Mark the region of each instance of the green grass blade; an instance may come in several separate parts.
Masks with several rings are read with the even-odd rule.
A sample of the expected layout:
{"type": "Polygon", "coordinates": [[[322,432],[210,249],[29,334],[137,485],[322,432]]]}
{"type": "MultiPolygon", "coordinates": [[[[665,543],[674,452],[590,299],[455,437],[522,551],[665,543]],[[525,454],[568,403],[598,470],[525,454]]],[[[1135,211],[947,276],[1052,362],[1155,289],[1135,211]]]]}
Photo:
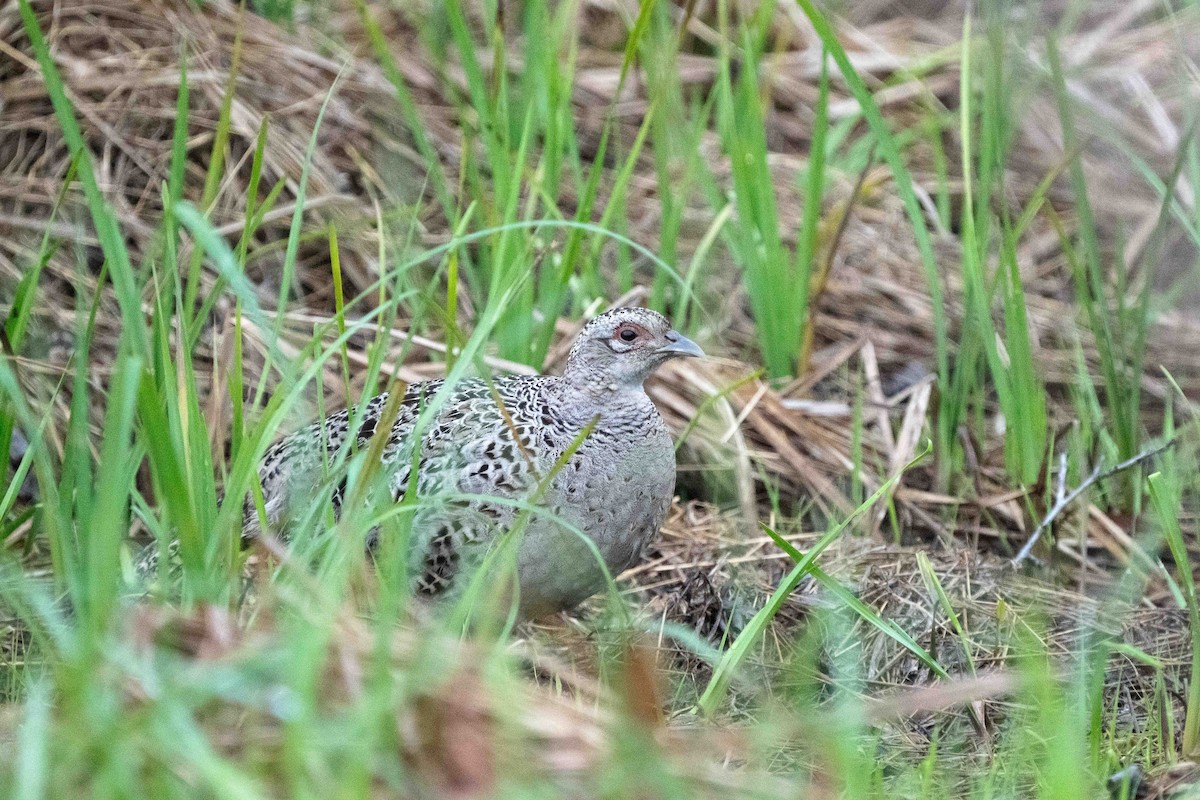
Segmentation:
{"type": "Polygon", "coordinates": [[[1186,757],[1196,754],[1200,740],[1200,609],[1190,556],[1179,520],[1181,501],[1175,479],[1169,479],[1162,473],[1157,473],[1147,478],[1147,486],[1154,509],[1178,572],[1188,614],[1191,633],[1191,659],[1189,688],[1187,696],[1182,752],[1186,757]]]}
{"type": "Polygon", "coordinates": [[[141,307],[141,297],[133,267],[118,224],[97,183],[89,151],[59,72],[28,0],[17,0],[22,21],[41,70],[43,79],[65,141],[78,167],[77,173],[83,186],[93,224],[115,289],[121,313],[124,332],[136,352],[145,353],[147,344],[141,307]]]}
{"type": "MultiPolygon", "coordinates": [[[[897,189],[911,223],[921,257],[933,306],[936,361],[940,385],[948,385],[949,372],[948,326],[945,314],[942,284],[923,212],[914,190],[912,176],[907,168],[895,139],[876,102],[860,76],[856,72],[827,17],[818,10],[812,0],[795,0],[808,18],[826,50],[838,66],[847,85],[858,103],[876,141],[880,153],[891,169],[897,189]]],[[[941,448],[948,443],[953,430],[942,425],[942,437],[939,441],[939,457],[944,455],[941,448]]]]}
{"type": "Polygon", "coordinates": [[[698,703],[699,712],[710,717],[724,697],[734,674],[802,578],[811,572],[817,557],[840,537],[855,519],[873,506],[907,470],[926,457],[931,451],[927,448],[886,481],[862,504],[841,522],[825,533],[797,562],[781,582],[763,608],[758,611],[726,652],[714,672],[698,703]]]}

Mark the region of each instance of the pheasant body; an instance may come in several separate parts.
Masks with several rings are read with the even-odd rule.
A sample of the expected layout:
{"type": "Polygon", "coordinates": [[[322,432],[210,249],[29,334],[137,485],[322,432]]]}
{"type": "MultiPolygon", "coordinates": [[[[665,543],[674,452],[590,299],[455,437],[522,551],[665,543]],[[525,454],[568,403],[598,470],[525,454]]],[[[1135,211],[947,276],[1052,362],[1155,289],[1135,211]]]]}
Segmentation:
{"type": "MultiPolygon", "coordinates": [[[[520,613],[529,618],[575,605],[604,586],[604,571],[597,562],[597,553],[612,576],[632,565],[660,528],[675,490],[675,452],[665,423],[641,385],[651,371],[670,357],[702,354],[698,347],[672,330],[664,317],[646,309],[615,309],[591,321],[577,339],[562,376],[523,376],[462,379],[449,386],[437,380],[409,385],[382,451],[381,464],[392,499],[404,496],[411,480],[415,454],[417,507],[412,526],[410,568],[420,592],[437,593],[460,586],[462,577],[478,567],[491,546],[523,517],[516,553],[520,613]],[[423,407],[438,405],[418,438],[417,424],[423,407]]],[[[344,410],[280,440],[268,450],[258,471],[270,527],[285,530],[289,517],[308,505],[328,463],[349,443],[351,414],[344,410]]],[[[363,450],[375,434],[390,396],[382,394],[366,402],[354,442],[363,450]]],[[[254,507],[247,502],[244,534],[253,535],[259,527],[254,507]]],[[[332,493],[336,513],[346,500],[344,478],[332,493]]]]}

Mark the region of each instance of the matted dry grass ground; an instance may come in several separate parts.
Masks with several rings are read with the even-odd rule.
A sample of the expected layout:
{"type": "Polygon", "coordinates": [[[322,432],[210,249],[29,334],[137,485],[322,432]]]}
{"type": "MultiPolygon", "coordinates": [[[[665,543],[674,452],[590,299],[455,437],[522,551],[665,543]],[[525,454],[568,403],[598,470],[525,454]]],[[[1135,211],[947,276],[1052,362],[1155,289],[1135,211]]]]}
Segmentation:
{"type": "MultiPolygon", "coordinates": [[[[251,242],[248,272],[268,306],[273,298],[307,142],[327,90],[340,79],[323,122],[309,177],[304,223],[311,232],[337,220],[348,297],[367,290],[378,275],[378,240],[405,224],[379,210],[405,204],[416,215],[419,246],[442,243],[451,233],[425,192],[421,164],[392,109],[391,90],[377,65],[303,27],[293,34],[220,1],[196,5],[179,0],[47,0],[33,3],[65,80],[98,169],[98,181],[115,209],[135,259],[154,255],[183,52],[191,93],[187,195],[198,201],[226,89],[235,85],[225,176],[211,218],[232,239],[241,233],[250,155],[263,120],[270,119],[263,185],[285,182],[280,201],[251,242]],[[379,177],[382,164],[412,179],[405,185],[379,177]]],[[[909,225],[885,171],[874,170],[853,197],[853,175],[832,186],[829,213],[849,215],[819,294],[811,372],[784,388],[753,379],[753,327],[732,266],[715,272],[705,342],[720,358],[667,368],[650,389],[677,431],[705,412],[688,437],[681,486],[696,497],[718,463],[733,490],[725,510],[690,501],[675,508],[660,546],[630,577],[647,614],[690,626],[715,644],[733,633],[785,573],[789,561],[756,527],[770,485],[791,509],[810,503],[833,517],[851,510],[853,375],[865,375],[863,483],[870,492],[916,453],[932,395],[933,314],[909,225]]],[[[953,497],[935,492],[930,468],[917,467],[892,494],[904,544],[894,544],[880,513],[872,519],[873,535],[851,540],[823,562],[864,600],[933,651],[955,638],[915,568],[915,552],[926,551],[980,648],[981,662],[1003,664],[1004,652],[985,652],[1001,616],[996,607],[1038,600],[1062,653],[1097,607],[1088,596],[1108,581],[1109,566],[1129,560],[1134,521],[1089,504],[1070,515],[1056,540],[1056,570],[1039,578],[1016,576],[1005,561],[1035,526],[1044,486],[1021,493],[1005,478],[1001,441],[970,441],[969,489],[953,497]]],[[[66,420],[67,400],[54,390],[69,363],[78,263],[87,264],[84,286],[99,272],[98,251],[76,187],[52,219],[70,160],[14,4],[0,8],[0,299],[14,286],[47,232],[64,243],[51,260],[43,285],[37,328],[19,362],[30,394],[66,420]]],[[[1073,69],[1072,97],[1092,112],[1081,117],[1116,128],[1157,175],[1169,174],[1194,91],[1180,91],[1179,70],[1200,56],[1195,13],[1156,16],[1156,2],[1106,2],[1091,3],[1080,32],[1060,44],[1073,69]]],[[[962,7],[956,3],[851,3],[843,36],[853,60],[898,128],[931,108],[954,108],[959,86],[956,60],[936,58],[961,38],[962,7]]],[[[782,220],[801,219],[797,173],[807,152],[821,46],[799,13],[782,7],[774,34],[788,45],[762,66],[772,99],[768,133],[782,220]]],[[[1039,362],[1048,382],[1054,431],[1070,424],[1076,341],[1061,320],[1075,316],[1072,275],[1054,229],[1039,222],[1019,253],[1039,362]]],[[[587,2],[573,101],[580,140],[593,148],[610,106],[630,139],[646,109],[635,80],[614,103],[628,3],[587,2]]],[[[1138,265],[1159,217],[1159,202],[1134,176],[1127,157],[1089,140],[1083,155],[1106,242],[1126,241],[1126,260],[1138,265]]],[[[1160,370],[1166,367],[1189,399],[1200,400],[1200,323],[1193,304],[1182,302],[1152,327],[1143,376],[1145,429],[1159,431],[1170,388],[1160,370]]],[[[385,32],[440,156],[454,175],[463,149],[456,108],[403,17],[381,11],[385,32]]],[[[1051,97],[1033,96],[1006,181],[1014,203],[1025,199],[1064,158],[1051,97]]],[[[1176,611],[1136,608],[1113,634],[1168,664],[1167,697],[1178,705],[1187,628],[1176,611]]],[[[287,312],[285,335],[298,344],[334,312],[323,237],[303,244],[297,274],[299,300],[287,312]]],[[[876,686],[913,687],[933,678],[888,638],[860,623],[846,634],[862,640],[870,677],[876,686]]],[[[691,45],[678,63],[687,84],[706,88],[714,79],[712,8],[699,2],[686,19],[691,45]]],[[[660,216],[653,165],[648,157],[635,173],[628,202],[632,238],[653,248],[660,216]]],[[[1135,727],[1155,689],[1147,672],[1122,656],[1111,663],[1110,690],[1135,727]]],[[[437,375],[439,341],[400,333],[396,343],[416,342],[396,371],[405,380],[437,375]]],[[[1165,282],[1196,258],[1184,235],[1171,232],[1151,276],[1142,264],[1134,278],[1165,282]]],[[[564,630],[534,631],[529,645],[586,684],[564,630]]],[[[541,692],[554,737],[602,735],[572,703],[552,713],[553,696],[541,692]]],[[[808,585],[790,600],[768,645],[780,648],[821,593],[808,585]]],[[[104,345],[116,340],[116,303],[104,289],[91,374],[105,381],[104,345]]],[[[958,297],[956,233],[937,230],[937,251],[950,298],[958,297]]],[[[354,13],[331,7],[321,24],[354,44],[365,40],[354,13]]],[[[231,331],[220,305],[196,362],[210,365],[231,331]]],[[[708,208],[698,201],[687,212],[683,252],[693,251],[707,227],[708,208]]],[[[933,157],[918,146],[911,159],[918,188],[935,185],[933,157]]],[[[1050,198],[1068,232],[1075,223],[1066,184],[1055,184],[1050,198]]],[[[855,103],[835,77],[830,115],[853,114],[855,103]]],[[[679,653],[671,666],[702,682],[704,665],[679,653]]],[[[345,399],[333,364],[324,386],[332,404],[345,399]]],[[[722,175],[720,148],[711,134],[701,144],[722,175]]],[[[213,403],[212,428],[227,426],[229,409],[213,403]]],[[[1087,340],[1078,344],[1094,369],[1096,348],[1087,340]]],[[[1196,201],[1180,183],[1177,198],[1193,211],[1196,201]]],[[[920,721],[898,727],[901,736],[920,735],[920,721]]],[[[576,323],[563,320],[559,332],[568,341],[576,323]]],[[[556,348],[543,367],[552,369],[564,354],[556,348]]],[[[949,314],[954,326],[963,312],[952,299],[949,314]]],[[[1166,604],[1165,587],[1153,586],[1150,595],[1166,604]]],[[[1064,12],[1051,2],[1044,13],[1051,19],[1064,12]]]]}

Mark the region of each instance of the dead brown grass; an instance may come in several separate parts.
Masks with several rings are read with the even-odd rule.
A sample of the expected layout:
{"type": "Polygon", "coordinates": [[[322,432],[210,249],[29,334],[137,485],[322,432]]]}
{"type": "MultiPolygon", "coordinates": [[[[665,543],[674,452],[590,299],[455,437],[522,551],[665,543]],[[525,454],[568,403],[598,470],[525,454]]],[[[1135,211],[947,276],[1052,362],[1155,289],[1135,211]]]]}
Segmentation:
{"type": "MultiPolygon", "coordinates": [[[[212,220],[231,238],[240,235],[250,157],[260,126],[269,119],[265,183],[284,182],[283,199],[252,241],[249,272],[267,304],[274,295],[305,147],[319,106],[340,74],[312,163],[304,218],[308,231],[338,220],[348,296],[366,290],[378,275],[377,244],[393,222],[379,210],[400,203],[416,207],[422,243],[442,242],[451,234],[421,187],[420,162],[392,116],[389,85],[369,60],[324,44],[311,30],[289,34],[222,1],[195,5],[179,0],[42,0],[34,4],[80,117],[97,169],[136,259],[153,256],[160,187],[166,176],[181,57],[186,53],[192,96],[186,182],[190,199],[199,201],[226,88],[235,85],[224,179],[212,203],[212,220]],[[384,182],[374,166],[383,161],[413,175],[411,186],[384,182]]],[[[910,229],[885,173],[874,171],[854,198],[852,176],[833,186],[832,206],[850,214],[817,304],[812,370],[787,387],[772,387],[752,376],[753,330],[733,268],[717,272],[708,336],[724,358],[670,367],[650,389],[677,430],[706,410],[687,440],[684,486],[721,463],[736,514],[693,503],[676,506],[657,552],[630,576],[649,615],[686,624],[716,644],[734,634],[789,564],[754,523],[766,509],[764,483],[775,484],[786,504],[840,517],[855,506],[849,491],[853,375],[865,376],[864,484],[870,492],[916,453],[930,414],[933,313],[910,229]]],[[[892,495],[903,544],[896,544],[883,507],[872,513],[868,536],[833,552],[823,564],[887,619],[893,619],[961,672],[951,631],[913,565],[917,549],[924,549],[971,631],[977,666],[1003,667],[1005,654],[987,649],[1036,604],[1050,617],[1051,648],[1066,655],[1080,628],[1097,622],[1094,596],[1109,583],[1110,566],[1130,560],[1136,520],[1086,502],[1062,524],[1051,555],[1066,568],[1050,583],[1017,577],[995,553],[1010,555],[1035,525],[1044,486],[1018,491],[1004,475],[1000,439],[967,442],[970,466],[958,495],[939,494],[925,466],[907,475],[892,495]]],[[[67,244],[52,258],[44,291],[51,297],[74,297],[80,255],[90,271],[81,286],[90,291],[98,270],[98,250],[75,189],[52,215],[70,161],[13,3],[0,11],[0,291],[16,283],[46,230],[67,244]]],[[[1195,90],[1177,79],[1200,55],[1194,12],[1159,17],[1156,2],[1090,3],[1083,31],[1060,45],[1077,77],[1069,88],[1095,124],[1113,125],[1156,173],[1168,175],[1195,90]]],[[[928,109],[954,108],[959,82],[955,64],[921,66],[959,39],[962,9],[958,4],[861,2],[850,5],[842,36],[855,62],[898,127],[928,109]]],[[[784,230],[798,228],[801,204],[795,178],[807,150],[819,43],[798,12],[783,8],[774,33],[786,46],[763,67],[772,95],[769,134],[784,230]]],[[[1039,362],[1050,385],[1054,431],[1070,426],[1075,342],[1061,321],[1076,317],[1071,274],[1054,229],[1042,223],[1019,253],[1039,362]]],[[[1108,244],[1125,238],[1136,279],[1163,283],[1196,256],[1176,230],[1158,251],[1159,270],[1141,264],[1159,213],[1158,201],[1131,176],[1127,158],[1089,139],[1082,154],[1108,244]]],[[[624,25],[620,3],[585,2],[584,42],[575,88],[576,122],[585,148],[599,140],[604,110],[611,107],[629,136],[645,110],[636,86],[613,104],[624,25]]],[[[1158,431],[1172,391],[1160,372],[1166,367],[1190,400],[1200,400],[1200,328],[1192,305],[1161,316],[1151,335],[1143,377],[1146,430],[1158,431]]],[[[548,770],[582,770],[605,748],[602,726],[589,710],[530,684],[528,701],[539,713],[517,725],[524,737],[541,738],[548,770]]],[[[387,35],[439,154],[454,175],[464,150],[454,107],[402,15],[380,11],[387,35]]],[[[21,360],[32,392],[66,419],[66,398],[55,389],[72,356],[62,334],[74,330],[72,302],[40,305],[37,332],[21,360]]],[[[1018,204],[1064,159],[1050,98],[1033,97],[1006,185],[1018,204]]],[[[1184,626],[1175,611],[1136,608],[1110,635],[1164,660],[1170,703],[1178,705],[1184,626]]],[[[322,239],[305,245],[298,267],[299,301],[287,313],[285,331],[296,344],[333,313],[322,239]]],[[[928,685],[933,677],[891,640],[857,622],[845,635],[861,643],[875,687],[928,685]]],[[[436,693],[414,708],[435,736],[448,737],[456,713],[481,721],[491,716],[466,672],[445,696],[436,693]]],[[[690,47],[678,65],[688,84],[703,88],[713,81],[717,62],[703,53],[715,36],[709,4],[699,3],[687,20],[690,47]]],[[[1133,726],[1146,713],[1152,675],[1122,656],[1110,666],[1109,688],[1133,726]]],[[[629,198],[632,238],[654,247],[660,216],[652,162],[635,173],[629,198]]],[[[395,331],[395,372],[407,380],[436,375],[438,340],[395,331]]],[[[783,660],[789,633],[822,598],[810,585],[794,597],[779,620],[762,665],[783,660]]],[[[433,776],[488,780],[458,767],[453,749],[411,737],[412,758],[433,776]]],[[[574,647],[554,648],[560,632],[533,632],[531,648],[558,652],[555,669],[596,693],[574,647]]],[[[117,317],[109,297],[102,306],[92,371],[99,382],[106,376],[104,343],[115,341],[117,317]]],[[[951,298],[958,296],[954,231],[939,231],[938,254],[951,298]]],[[[229,328],[221,308],[197,355],[203,365],[225,346],[229,328]]],[[[364,37],[352,12],[333,8],[325,21],[355,47],[364,37]]],[[[706,229],[706,206],[688,209],[684,252],[694,248],[706,229]]],[[[1068,191],[1057,183],[1050,197],[1068,232],[1075,224],[1068,191]]],[[[920,187],[936,183],[930,154],[917,150],[913,173],[920,187]]],[[[856,111],[846,88],[835,79],[831,113],[836,119],[856,111]]],[[[703,680],[704,664],[679,656],[692,679],[703,680]]],[[[332,370],[324,387],[338,403],[342,382],[332,370]]],[[[675,747],[691,733],[669,729],[663,746],[675,747]]],[[[1180,183],[1175,195],[1192,211],[1196,201],[1180,183]]],[[[1082,341],[1084,357],[1095,372],[1095,345],[1082,341]]],[[[711,136],[702,145],[720,166],[718,146],[711,136]]],[[[734,777],[713,772],[713,793],[734,777]]],[[[1048,3],[1045,13],[1054,18],[1067,3],[1048,3]]],[[[359,636],[347,622],[348,651],[359,636]]]]}

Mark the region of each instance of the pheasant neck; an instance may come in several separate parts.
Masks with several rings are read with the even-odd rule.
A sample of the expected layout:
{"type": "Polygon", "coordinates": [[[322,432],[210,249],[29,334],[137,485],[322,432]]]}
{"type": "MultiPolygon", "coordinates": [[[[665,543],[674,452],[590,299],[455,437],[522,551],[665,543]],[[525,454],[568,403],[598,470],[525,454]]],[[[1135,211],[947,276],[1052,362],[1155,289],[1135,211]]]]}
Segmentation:
{"type": "Polygon", "coordinates": [[[582,426],[599,417],[601,424],[606,419],[625,416],[640,416],[653,407],[641,383],[631,384],[598,380],[593,376],[591,380],[571,380],[575,376],[564,375],[562,382],[561,406],[573,422],[582,426]]]}

